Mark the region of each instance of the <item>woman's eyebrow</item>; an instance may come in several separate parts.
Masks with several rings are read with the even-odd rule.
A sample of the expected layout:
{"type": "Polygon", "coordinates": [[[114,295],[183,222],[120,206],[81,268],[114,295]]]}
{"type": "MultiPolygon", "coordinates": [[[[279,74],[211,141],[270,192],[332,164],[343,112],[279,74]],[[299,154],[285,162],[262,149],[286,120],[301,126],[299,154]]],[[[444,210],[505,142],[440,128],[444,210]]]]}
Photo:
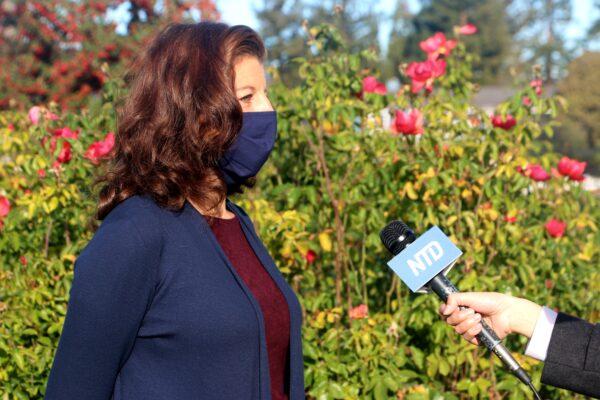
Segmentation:
{"type": "Polygon", "coordinates": [[[250,89],[255,90],[254,86],[250,85],[245,85],[245,86],[238,88],[236,88],[236,92],[237,91],[245,89],[250,89]]]}

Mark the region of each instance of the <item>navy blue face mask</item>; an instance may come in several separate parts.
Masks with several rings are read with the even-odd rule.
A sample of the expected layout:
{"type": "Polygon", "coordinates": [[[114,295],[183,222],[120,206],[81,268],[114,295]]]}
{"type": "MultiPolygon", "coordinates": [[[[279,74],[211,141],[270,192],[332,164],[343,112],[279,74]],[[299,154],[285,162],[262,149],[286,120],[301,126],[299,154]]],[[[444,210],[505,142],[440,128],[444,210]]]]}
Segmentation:
{"type": "Polygon", "coordinates": [[[242,183],[250,177],[255,176],[267,160],[274,146],[277,136],[277,116],[276,111],[260,111],[256,112],[243,112],[243,117],[242,126],[235,141],[218,162],[220,168],[223,173],[226,182],[228,186],[242,183]]]}

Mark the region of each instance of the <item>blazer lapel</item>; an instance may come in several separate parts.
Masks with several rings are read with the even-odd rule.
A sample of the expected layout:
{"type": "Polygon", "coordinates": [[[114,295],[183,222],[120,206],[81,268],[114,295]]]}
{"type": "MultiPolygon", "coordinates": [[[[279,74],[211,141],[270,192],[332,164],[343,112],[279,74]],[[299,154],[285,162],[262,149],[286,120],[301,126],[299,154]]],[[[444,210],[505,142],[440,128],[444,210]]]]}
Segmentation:
{"type": "Polygon", "coordinates": [[[196,233],[210,241],[220,257],[233,275],[239,286],[243,291],[251,303],[255,311],[256,316],[259,322],[259,327],[260,345],[259,351],[260,400],[271,400],[269,368],[266,340],[266,336],[264,318],[260,305],[250,290],[239,275],[227,257],[212,231],[202,215],[186,200],[184,206],[184,213],[187,213],[186,218],[191,221],[196,233]]]}
{"type": "Polygon", "coordinates": [[[242,228],[249,243],[262,263],[281,291],[285,298],[288,305],[290,320],[290,355],[289,359],[290,383],[290,400],[301,400],[305,398],[304,389],[304,376],[301,327],[302,323],[302,318],[301,307],[297,297],[277,267],[274,261],[266,248],[258,236],[250,219],[243,209],[227,198],[226,203],[227,208],[236,214],[242,223],[242,228]]]}

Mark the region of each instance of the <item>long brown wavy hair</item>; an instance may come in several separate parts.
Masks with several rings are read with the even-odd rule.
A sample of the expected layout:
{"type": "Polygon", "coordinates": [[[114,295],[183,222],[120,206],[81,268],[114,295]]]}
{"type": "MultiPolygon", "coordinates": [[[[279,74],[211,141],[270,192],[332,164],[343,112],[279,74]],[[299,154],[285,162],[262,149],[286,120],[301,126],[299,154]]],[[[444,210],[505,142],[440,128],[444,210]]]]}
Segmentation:
{"type": "MultiPolygon", "coordinates": [[[[102,184],[95,219],[102,220],[119,203],[136,194],[150,194],[160,206],[180,210],[187,197],[202,208],[211,211],[226,198],[228,190],[217,163],[228,147],[233,143],[242,125],[242,109],[236,96],[234,86],[234,65],[240,56],[253,56],[264,62],[266,52],[263,41],[255,31],[244,25],[229,26],[223,23],[204,21],[192,24],[170,23],[155,36],[147,49],[135,59],[125,76],[130,91],[118,111],[115,145],[108,157],[106,173],[95,179],[94,186],[102,184]]],[[[229,188],[229,193],[242,193],[242,187],[229,188]]],[[[252,177],[243,186],[254,187],[255,181],[252,177]]]]}

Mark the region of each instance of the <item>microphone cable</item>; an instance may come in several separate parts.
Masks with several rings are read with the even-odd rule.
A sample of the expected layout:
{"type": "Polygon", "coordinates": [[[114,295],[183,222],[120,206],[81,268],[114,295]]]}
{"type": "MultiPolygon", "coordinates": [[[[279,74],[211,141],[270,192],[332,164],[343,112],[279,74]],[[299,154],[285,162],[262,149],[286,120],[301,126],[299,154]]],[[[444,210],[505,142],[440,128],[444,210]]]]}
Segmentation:
{"type": "Polygon", "coordinates": [[[543,399],[539,393],[536,389],[532,382],[530,381],[528,384],[528,385],[532,391],[534,395],[536,400],[543,400],[543,399]]]}

